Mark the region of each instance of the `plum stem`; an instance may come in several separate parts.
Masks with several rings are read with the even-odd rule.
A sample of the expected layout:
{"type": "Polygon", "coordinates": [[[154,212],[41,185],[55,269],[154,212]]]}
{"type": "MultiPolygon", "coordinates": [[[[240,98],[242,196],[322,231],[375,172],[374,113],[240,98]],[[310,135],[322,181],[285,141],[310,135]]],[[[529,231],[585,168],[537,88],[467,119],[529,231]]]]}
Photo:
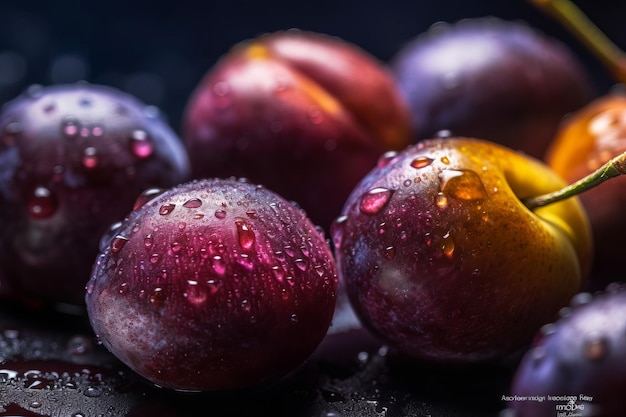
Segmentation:
{"type": "Polygon", "coordinates": [[[534,197],[523,199],[522,202],[531,210],[551,204],[579,194],[592,188],[610,179],[621,175],[626,174],[626,151],[610,160],[599,168],[588,175],[573,183],[557,191],[534,197]]]}
{"type": "Polygon", "coordinates": [[[626,54],[612,41],[583,13],[579,7],[569,0],[528,0],[545,13],[552,16],[558,21],[566,27],[600,59],[608,70],[611,72],[616,80],[621,83],[626,83],[626,54]]]}

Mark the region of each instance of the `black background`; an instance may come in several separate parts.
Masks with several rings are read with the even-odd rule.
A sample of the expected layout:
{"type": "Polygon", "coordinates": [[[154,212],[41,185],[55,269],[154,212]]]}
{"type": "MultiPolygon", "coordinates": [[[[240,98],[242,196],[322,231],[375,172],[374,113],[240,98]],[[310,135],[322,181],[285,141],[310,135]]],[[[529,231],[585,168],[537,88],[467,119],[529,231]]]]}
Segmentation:
{"type": "MultiPolygon", "coordinates": [[[[84,80],[113,86],[134,94],[147,103],[158,106],[169,118],[171,124],[177,130],[189,94],[214,63],[235,44],[263,33],[292,28],[298,28],[335,35],[356,44],[384,62],[388,62],[404,44],[436,22],[441,21],[453,22],[465,18],[491,15],[513,20],[522,20],[570,44],[593,76],[600,93],[604,92],[613,81],[596,60],[564,29],[525,0],[503,1],[499,0],[377,1],[343,2],[323,0],[301,2],[280,0],[255,1],[251,0],[203,1],[184,0],[159,2],[140,0],[83,1],[75,0],[2,0],[0,4],[0,103],[13,98],[32,83],[46,85],[84,80]]],[[[626,47],[626,6],[615,1],[601,0],[578,0],[577,4],[619,45],[626,47]]]]}

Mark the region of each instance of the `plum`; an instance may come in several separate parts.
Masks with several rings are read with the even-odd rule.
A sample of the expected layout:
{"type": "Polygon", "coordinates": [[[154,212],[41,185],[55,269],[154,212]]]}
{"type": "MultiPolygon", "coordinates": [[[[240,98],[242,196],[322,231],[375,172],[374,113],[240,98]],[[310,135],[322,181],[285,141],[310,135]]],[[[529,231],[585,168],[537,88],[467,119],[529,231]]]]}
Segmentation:
{"type": "Polygon", "coordinates": [[[561,178],[538,160],[490,142],[468,138],[451,137],[423,141],[397,154],[388,154],[355,188],[331,230],[336,250],[338,273],[357,314],[365,326],[401,355],[416,361],[457,364],[483,363],[501,360],[526,346],[540,326],[551,320],[579,289],[590,268],[592,251],[591,231],[582,206],[576,197],[531,211],[521,200],[553,191],[566,185],[561,178]]]}
{"type": "Polygon", "coordinates": [[[155,384],[177,390],[206,391],[236,390],[261,385],[291,372],[313,352],[328,330],[335,306],[337,287],[336,267],[329,243],[301,209],[264,187],[233,179],[204,179],[183,184],[158,194],[153,192],[140,198],[135,208],[104,243],[87,287],[86,303],[89,319],[96,334],[105,347],[137,373],[155,384]]]}
{"type": "Polygon", "coordinates": [[[190,154],[194,178],[239,176],[264,185],[304,208],[314,223],[327,229],[338,214],[345,199],[361,177],[374,166],[379,155],[388,150],[398,150],[407,146],[412,136],[408,108],[386,67],[357,46],[336,37],[313,32],[290,30],[266,34],[235,46],[208,72],[190,97],[185,111],[182,135],[190,154]]]}
{"type": "Polygon", "coordinates": [[[455,23],[439,23],[403,46],[392,59],[391,68],[401,91],[410,105],[414,131],[418,140],[434,137],[438,131],[447,130],[455,136],[465,136],[491,140],[540,158],[554,135],[563,116],[581,107],[591,99],[593,92],[591,79],[583,65],[565,44],[540,32],[527,24],[504,20],[493,17],[463,19],[455,23]]]}
{"type": "Polygon", "coordinates": [[[626,384],[626,288],[619,284],[611,284],[603,291],[594,296],[589,293],[580,293],[572,300],[573,304],[566,314],[554,323],[545,326],[536,344],[529,350],[520,363],[512,382],[509,405],[514,417],[555,417],[555,409],[597,417],[618,417],[626,414],[626,403],[623,394],[626,384]],[[518,399],[543,396],[544,401],[518,399]]]}
{"type": "Polygon", "coordinates": [[[131,208],[138,195],[147,187],[169,187],[189,179],[190,169],[186,151],[179,138],[154,108],[119,90],[104,86],[84,83],[45,87],[33,86],[18,97],[4,105],[0,114],[0,228],[0,279],[14,296],[31,297],[55,303],[84,305],[84,289],[97,254],[100,237],[113,221],[123,217],[131,208]]]}

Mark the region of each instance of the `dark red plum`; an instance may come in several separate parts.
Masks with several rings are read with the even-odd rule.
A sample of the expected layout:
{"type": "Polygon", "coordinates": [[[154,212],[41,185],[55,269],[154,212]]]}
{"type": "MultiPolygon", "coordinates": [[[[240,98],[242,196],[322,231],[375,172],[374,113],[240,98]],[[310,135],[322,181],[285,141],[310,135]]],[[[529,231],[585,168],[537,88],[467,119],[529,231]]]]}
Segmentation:
{"type": "Polygon", "coordinates": [[[338,214],[345,199],[358,180],[374,166],[379,155],[390,149],[398,150],[407,146],[411,139],[408,109],[386,67],[357,46],[331,36],[310,32],[293,30],[267,34],[237,45],[230,51],[205,75],[190,98],[185,112],[182,135],[189,150],[195,178],[239,176],[264,185],[304,208],[314,223],[326,228],[338,214]]]}
{"type": "Polygon", "coordinates": [[[435,137],[440,130],[448,130],[455,136],[465,136],[491,140],[540,158],[555,134],[562,118],[587,103],[593,93],[591,80],[583,65],[565,44],[544,34],[524,23],[503,20],[493,17],[463,19],[455,24],[439,23],[401,48],[391,62],[391,68],[397,80],[399,87],[409,104],[417,140],[435,137]]]}
{"type": "Polygon", "coordinates": [[[395,155],[387,153],[380,162],[355,188],[331,230],[335,246],[338,273],[356,313],[366,327],[402,356],[420,362],[455,364],[497,362],[527,346],[539,328],[554,318],[558,312],[580,288],[590,268],[592,251],[591,231],[582,206],[577,199],[570,199],[531,211],[520,199],[553,191],[566,185],[561,178],[540,161],[491,142],[474,139],[451,137],[423,141],[395,155]]]}
{"type": "Polygon", "coordinates": [[[331,249],[321,230],[313,225],[301,209],[266,188],[233,179],[206,179],[183,184],[159,194],[141,196],[135,209],[113,233],[100,254],[87,287],[86,306],[92,327],[103,344],[117,357],[136,372],[157,385],[179,390],[232,390],[255,386],[283,376],[295,369],[314,351],[327,332],[334,310],[337,288],[337,276],[331,249]]]}
{"type": "Polygon", "coordinates": [[[626,288],[612,283],[606,290],[594,296],[588,293],[581,293],[574,298],[572,307],[567,309],[567,313],[557,321],[544,327],[534,347],[528,351],[519,366],[513,381],[509,401],[513,417],[554,417],[557,410],[568,411],[572,414],[599,417],[620,417],[626,415],[626,400],[623,394],[626,387],[626,288]],[[530,397],[544,397],[544,402],[519,399],[530,397]]]}
{"type": "Polygon", "coordinates": [[[45,87],[35,86],[5,105],[0,114],[0,248],[0,280],[5,281],[16,296],[80,305],[84,304],[84,289],[97,253],[100,238],[112,222],[126,215],[139,194],[148,187],[168,187],[190,179],[189,161],[180,139],[154,109],[125,93],[108,87],[83,83],[45,87]]]}

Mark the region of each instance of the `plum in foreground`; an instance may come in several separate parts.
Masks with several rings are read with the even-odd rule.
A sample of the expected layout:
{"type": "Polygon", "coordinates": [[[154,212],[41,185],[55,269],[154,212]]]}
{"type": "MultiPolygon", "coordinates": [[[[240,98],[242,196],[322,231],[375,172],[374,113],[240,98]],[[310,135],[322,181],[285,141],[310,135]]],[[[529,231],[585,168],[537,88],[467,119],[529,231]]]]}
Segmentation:
{"type": "Polygon", "coordinates": [[[524,347],[543,324],[550,321],[580,288],[591,263],[592,243],[588,222],[579,200],[572,198],[530,211],[521,200],[561,188],[565,183],[543,163],[490,142],[465,138],[426,140],[395,155],[386,155],[353,191],[332,229],[339,276],[362,323],[404,356],[423,361],[465,363],[496,360],[524,347]]]}
{"type": "Polygon", "coordinates": [[[158,385],[179,390],[197,390],[206,391],[239,389],[264,383],[289,373],[305,360],[323,339],[333,315],[337,289],[337,276],[330,246],[320,230],[313,225],[302,210],[265,188],[243,181],[214,179],[186,183],[159,194],[149,191],[139,199],[135,209],[105,243],[87,288],[86,301],[90,321],[95,332],[104,345],[123,362],[139,374],[158,385]]]}

